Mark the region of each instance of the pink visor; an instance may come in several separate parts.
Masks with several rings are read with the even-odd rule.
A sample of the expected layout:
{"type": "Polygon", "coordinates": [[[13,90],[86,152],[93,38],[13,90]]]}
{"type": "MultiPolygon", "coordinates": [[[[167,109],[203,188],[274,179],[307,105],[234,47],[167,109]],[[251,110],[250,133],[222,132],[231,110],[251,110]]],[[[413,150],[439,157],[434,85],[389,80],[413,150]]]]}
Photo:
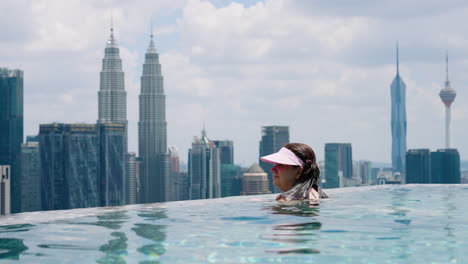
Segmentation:
{"type": "Polygon", "coordinates": [[[297,166],[301,166],[301,168],[304,164],[304,162],[291,151],[284,147],[277,152],[266,156],[260,157],[260,161],[261,160],[268,163],[277,163],[281,164],[297,166]]]}

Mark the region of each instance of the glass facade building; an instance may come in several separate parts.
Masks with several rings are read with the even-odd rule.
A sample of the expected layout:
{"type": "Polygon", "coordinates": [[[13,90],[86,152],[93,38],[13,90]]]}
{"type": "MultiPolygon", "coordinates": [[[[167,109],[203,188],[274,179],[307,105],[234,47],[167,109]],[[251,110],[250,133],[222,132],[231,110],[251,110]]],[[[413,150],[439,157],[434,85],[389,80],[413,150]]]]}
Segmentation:
{"type": "Polygon", "coordinates": [[[349,179],[353,177],[352,147],[350,143],[325,143],[325,181],[324,188],[339,188],[344,186],[344,181],[343,177],[349,179]]]}
{"type": "MultiPolygon", "coordinates": [[[[261,140],[259,144],[259,153],[260,157],[271,154],[280,150],[285,144],[289,143],[289,126],[263,126],[261,130],[261,140]]],[[[262,169],[267,173],[268,177],[270,191],[275,192],[279,191],[273,185],[272,173],[270,171],[274,164],[264,162],[259,160],[259,164],[262,169]]]]}
{"type": "Polygon", "coordinates": [[[21,175],[20,171],[21,167],[21,145],[23,141],[23,128],[24,124],[23,115],[23,71],[17,69],[13,70],[6,68],[0,68],[0,165],[9,165],[11,169],[11,213],[19,213],[21,209],[21,175]]]}
{"type": "Polygon", "coordinates": [[[459,184],[461,180],[460,173],[460,157],[459,153],[457,149],[439,149],[436,151],[431,153],[431,171],[432,183],[449,184],[459,184]]]}
{"type": "Polygon", "coordinates": [[[139,98],[140,110],[139,115],[138,130],[139,136],[138,140],[139,148],[139,156],[141,159],[141,172],[140,176],[141,184],[141,192],[140,203],[164,202],[172,200],[172,186],[170,177],[170,159],[167,146],[167,137],[166,104],[164,91],[163,78],[159,61],[159,56],[154,45],[153,36],[152,34],[150,43],[145,55],[145,61],[143,67],[143,73],[141,77],[141,92],[139,98]]]}
{"type": "Polygon", "coordinates": [[[391,85],[391,124],[392,146],[392,170],[394,173],[397,172],[404,173],[406,168],[405,163],[406,147],[407,149],[406,138],[407,129],[406,110],[406,86],[399,74],[399,64],[398,45],[397,47],[397,60],[396,64],[397,68],[397,72],[395,77],[391,85]]]}
{"type": "Polygon", "coordinates": [[[189,199],[193,200],[196,199],[221,198],[220,173],[220,165],[219,150],[212,141],[207,138],[205,130],[203,130],[201,138],[196,137],[188,154],[189,192],[189,199]]]}
{"type": "Polygon", "coordinates": [[[231,164],[221,164],[221,197],[235,196],[235,192],[232,190],[235,189],[235,184],[236,178],[242,177],[241,176],[241,169],[239,166],[231,164]]]}
{"type": "Polygon", "coordinates": [[[11,200],[10,202],[11,196],[11,167],[8,165],[0,165],[0,215],[4,215],[12,213],[11,212],[11,200]]]}
{"type": "Polygon", "coordinates": [[[39,142],[27,142],[21,145],[21,157],[22,161],[21,166],[21,186],[22,190],[21,201],[21,212],[41,211],[41,167],[39,149],[39,142]]]}
{"type": "Polygon", "coordinates": [[[220,160],[221,164],[228,164],[233,165],[234,163],[234,148],[233,141],[229,140],[214,140],[213,142],[220,151],[220,160]]]}
{"type": "Polygon", "coordinates": [[[406,158],[406,183],[409,184],[415,183],[422,184],[427,184],[432,183],[431,174],[431,153],[429,149],[411,149],[407,151],[406,158]]]}
{"type": "Polygon", "coordinates": [[[108,123],[104,124],[97,124],[99,147],[99,152],[100,204],[102,206],[116,206],[126,204],[125,198],[126,184],[127,179],[126,174],[127,158],[126,145],[127,141],[126,130],[126,124],[112,123],[108,123]]]}
{"type": "Polygon", "coordinates": [[[98,133],[100,166],[99,165],[100,183],[100,206],[109,206],[122,205],[126,203],[126,198],[127,168],[128,164],[127,155],[128,150],[127,141],[126,93],[124,83],[124,73],[122,69],[122,61],[120,57],[120,51],[114,36],[113,28],[111,26],[111,33],[106,45],[104,57],[102,61],[102,69],[100,73],[100,87],[98,93],[98,125],[97,129],[98,133]]]}
{"type": "Polygon", "coordinates": [[[139,170],[140,162],[135,153],[129,153],[127,158],[128,162],[127,171],[126,176],[127,174],[126,193],[126,204],[134,204],[138,203],[139,199],[138,200],[139,178],[139,170]]]}
{"type": "Polygon", "coordinates": [[[99,197],[99,147],[96,126],[88,124],[44,124],[40,125],[39,140],[39,147],[41,163],[41,204],[42,210],[53,210],[92,207],[100,206],[99,197]]]}

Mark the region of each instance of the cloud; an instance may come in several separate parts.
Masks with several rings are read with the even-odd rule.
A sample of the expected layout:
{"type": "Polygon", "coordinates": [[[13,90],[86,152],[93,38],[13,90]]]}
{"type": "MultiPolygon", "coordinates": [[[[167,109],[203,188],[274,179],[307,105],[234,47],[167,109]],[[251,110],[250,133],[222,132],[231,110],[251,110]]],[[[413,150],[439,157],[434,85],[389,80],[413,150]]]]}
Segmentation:
{"type": "Polygon", "coordinates": [[[468,29],[462,26],[468,14],[468,5],[461,1],[372,2],[368,1],[350,4],[346,2],[268,0],[243,2],[189,0],[185,1],[72,1],[1,1],[0,9],[10,11],[1,16],[0,56],[5,67],[25,69],[25,134],[37,133],[39,123],[53,122],[95,122],[97,118],[97,92],[99,88],[99,77],[105,44],[109,36],[110,16],[113,16],[114,31],[120,48],[126,84],[130,150],[137,151],[138,98],[144,54],[148,45],[150,23],[153,19],[155,36],[165,82],[169,144],[179,147],[181,160],[186,160],[192,137],[199,134],[205,122],[209,137],[216,139],[232,139],[235,143],[236,162],[248,165],[257,160],[261,125],[290,125],[291,141],[304,142],[314,147],[319,159],[323,159],[323,147],[326,142],[352,142],[355,159],[390,160],[390,84],[395,75],[395,43],[400,42],[400,73],[407,85],[408,148],[427,147],[433,149],[443,147],[444,133],[444,110],[438,94],[445,78],[444,53],[448,48],[450,56],[450,79],[458,94],[453,106],[453,141],[464,157],[468,156],[468,145],[460,139],[468,127],[468,110],[462,102],[468,99],[462,88],[468,81],[466,74],[468,29]]]}

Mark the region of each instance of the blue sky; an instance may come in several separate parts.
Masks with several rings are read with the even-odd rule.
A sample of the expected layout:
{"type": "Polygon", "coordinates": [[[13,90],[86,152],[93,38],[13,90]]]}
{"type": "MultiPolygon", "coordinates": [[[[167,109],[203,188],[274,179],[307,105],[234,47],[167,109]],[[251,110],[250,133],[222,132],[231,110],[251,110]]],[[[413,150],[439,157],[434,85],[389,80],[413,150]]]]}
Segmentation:
{"type": "Polygon", "coordinates": [[[390,114],[390,86],[395,74],[395,42],[400,42],[400,73],[407,86],[408,148],[429,148],[433,150],[444,147],[444,107],[438,95],[445,79],[445,50],[449,52],[450,79],[458,94],[452,107],[452,141],[464,160],[468,158],[468,142],[464,139],[468,126],[467,86],[468,80],[468,28],[463,26],[468,15],[468,4],[463,1],[368,1],[353,2],[345,1],[268,0],[262,1],[193,0],[127,1],[116,0],[100,1],[59,0],[17,1],[0,1],[0,10],[9,10],[0,17],[0,67],[22,68],[25,73],[25,135],[37,134],[39,124],[54,122],[95,122],[97,118],[97,92],[99,88],[99,74],[112,16],[125,72],[130,151],[137,152],[138,97],[144,53],[148,45],[151,20],[154,28],[156,45],[160,55],[167,99],[168,143],[178,148],[183,161],[194,136],[199,136],[204,122],[210,139],[233,139],[235,146],[235,162],[247,166],[257,160],[261,125],[290,125],[291,141],[307,143],[315,149],[319,160],[323,159],[324,144],[328,142],[352,142],[354,159],[390,162],[391,153],[390,114]]]}

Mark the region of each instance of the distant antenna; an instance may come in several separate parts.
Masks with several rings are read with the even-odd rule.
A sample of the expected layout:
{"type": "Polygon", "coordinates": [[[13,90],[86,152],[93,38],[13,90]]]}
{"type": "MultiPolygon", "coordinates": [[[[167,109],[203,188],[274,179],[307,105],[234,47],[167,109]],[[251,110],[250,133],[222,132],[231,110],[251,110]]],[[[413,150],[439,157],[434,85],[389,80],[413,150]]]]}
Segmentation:
{"type": "Polygon", "coordinates": [[[399,53],[398,40],[396,43],[396,61],[397,71],[397,75],[399,72],[399,53]]]}
{"type": "Polygon", "coordinates": [[[153,36],[153,16],[151,16],[150,24],[151,36],[152,38],[153,36]]]}
{"type": "Polygon", "coordinates": [[[449,78],[448,67],[448,50],[446,50],[446,82],[449,82],[449,78]]]}

